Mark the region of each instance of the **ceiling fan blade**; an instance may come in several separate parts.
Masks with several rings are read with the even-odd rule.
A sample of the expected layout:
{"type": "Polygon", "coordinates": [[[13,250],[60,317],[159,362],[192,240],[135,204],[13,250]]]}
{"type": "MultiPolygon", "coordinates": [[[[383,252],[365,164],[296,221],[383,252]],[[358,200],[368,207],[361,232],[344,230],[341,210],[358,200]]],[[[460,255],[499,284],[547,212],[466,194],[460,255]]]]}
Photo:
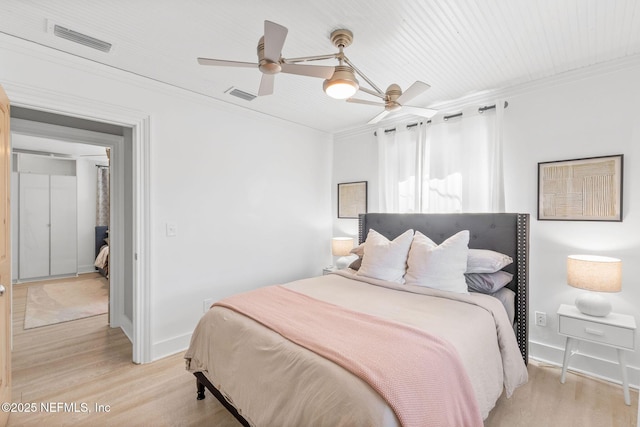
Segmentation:
{"type": "Polygon", "coordinates": [[[405,91],[402,94],[396,101],[398,103],[402,105],[406,102],[408,102],[412,99],[421,94],[430,88],[430,85],[427,84],[420,81],[416,81],[405,91]]]}
{"type": "Polygon", "coordinates": [[[252,67],[254,68],[258,66],[258,64],[254,63],[234,61],[223,60],[207,58],[198,58],[198,63],[202,65],[222,66],[237,67],[252,67]]]}
{"type": "Polygon", "coordinates": [[[380,121],[390,113],[389,111],[385,110],[384,110],[368,122],[368,124],[374,124],[379,122],[380,121]]]}
{"type": "Polygon", "coordinates": [[[331,66],[316,66],[308,65],[292,64],[283,63],[281,66],[281,72],[305,76],[322,78],[325,79],[330,79],[335,71],[335,67],[331,66]]]}
{"type": "Polygon", "coordinates": [[[413,114],[428,118],[430,118],[439,112],[436,110],[427,108],[412,106],[403,105],[402,110],[410,113],[413,114]]]}
{"type": "Polygon", "coordinates": [[[274,85],[275,75],[271,74],[263,74],[262,77],[258,93],[258,96],[271,95],[274,91],[274,85]]]}
{"type": "Polygon", "coordinates": [[[380,106],[384,106],[385,104],[381,102],[376,102],[365,100],[358,99],[354,98],[350,98],[346,99],[346,101],[351,103],[355,103],[369,105],[380,106]]]}
{"type": "Polygon", "coordinates": [[[288,31],[288,29],[280,25],[270,21],[265,20],[264,31],[264,58],[277,63],[280,59],[282,50],[288,31]]]}

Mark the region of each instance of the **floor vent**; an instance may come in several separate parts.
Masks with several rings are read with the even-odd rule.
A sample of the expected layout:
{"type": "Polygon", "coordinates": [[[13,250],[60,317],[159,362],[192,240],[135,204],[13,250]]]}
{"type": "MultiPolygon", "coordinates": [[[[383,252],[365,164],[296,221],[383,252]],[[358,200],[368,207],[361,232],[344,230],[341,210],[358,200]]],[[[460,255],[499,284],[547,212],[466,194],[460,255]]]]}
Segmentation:
{"type": "Polygon", "coordinates": [[[78,32],[55,24],[53,28],[53,33],[57,36],[73,42],[78,43],[97,50],[108,53],[112,49],[112,44],[78,32]]]}
{"type": "Polygon", "coordinates": [[[257,96],[247,92],[235,88],[228,92],[229,94],[237,97],[247,101],[251,101],[257,97],[257,96]]]}

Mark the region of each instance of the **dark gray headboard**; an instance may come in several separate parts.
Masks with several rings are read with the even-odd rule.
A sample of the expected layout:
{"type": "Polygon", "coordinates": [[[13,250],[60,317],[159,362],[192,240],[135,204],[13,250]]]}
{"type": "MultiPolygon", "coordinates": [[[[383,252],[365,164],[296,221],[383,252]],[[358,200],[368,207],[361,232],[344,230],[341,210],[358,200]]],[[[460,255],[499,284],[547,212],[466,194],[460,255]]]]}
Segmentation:
{"type": "Polygon", "coordinates": [[[470,234],[469,248],[490,249],[511,256],[515,262],[503,270],[514,274],[514,280],[507,286],[516,293],[516,335],[524,361],[528,364],[528,286],[529,214],[507,213],[471,213],[449,214],[405,214],[369,213],[359,215],[359,243],[364,242],[370,227],[391,240],[409,229],[419,231],[431,238],[435,243],[440,244],[449,237],[462,230],[469,230],[470,234]]]}

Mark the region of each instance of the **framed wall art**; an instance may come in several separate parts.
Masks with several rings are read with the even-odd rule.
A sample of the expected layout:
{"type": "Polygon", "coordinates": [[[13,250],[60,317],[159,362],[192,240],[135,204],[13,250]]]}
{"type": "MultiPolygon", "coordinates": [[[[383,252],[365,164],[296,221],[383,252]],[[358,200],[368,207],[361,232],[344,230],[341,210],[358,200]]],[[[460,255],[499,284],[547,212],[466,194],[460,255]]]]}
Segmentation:
{"type": "Polygon", "coordinates": [[[338,193],[338,218],[353,218],[357,219],[359,214],[363,213],[367,213],[367,181],[361,181],[357,182],[338,183],[338,193]]]}
{"type": "Polygon", "coordinates": [[[623,154],[608,156],[538,163],[538,220],[614,221],[622,221],[623,154]]]}

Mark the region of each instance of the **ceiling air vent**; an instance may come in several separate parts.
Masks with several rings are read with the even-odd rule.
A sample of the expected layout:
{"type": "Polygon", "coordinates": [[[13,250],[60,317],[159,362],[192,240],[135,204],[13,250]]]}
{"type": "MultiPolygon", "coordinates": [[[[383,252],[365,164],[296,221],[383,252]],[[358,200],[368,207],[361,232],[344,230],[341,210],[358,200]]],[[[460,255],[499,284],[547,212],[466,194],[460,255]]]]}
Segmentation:
{"type": "Polygon", "coordinates": [[[53,27],[53,33],[57,36],[68,40],[73,42],[78,43],[97,50],[104,52],[108,52],[112,49],[112,44],[95,38],[82,33],[63,27],[59,25],[55,24],[53,27]]]}
{"type": "Polygon", "coordinates": [[[247,92],[240,90],[236,88],[231,89],[233,90],[228,91],[229,94],[237,97],[247,101],[251,101],[257,97],[257,96],[247,92]]]}

